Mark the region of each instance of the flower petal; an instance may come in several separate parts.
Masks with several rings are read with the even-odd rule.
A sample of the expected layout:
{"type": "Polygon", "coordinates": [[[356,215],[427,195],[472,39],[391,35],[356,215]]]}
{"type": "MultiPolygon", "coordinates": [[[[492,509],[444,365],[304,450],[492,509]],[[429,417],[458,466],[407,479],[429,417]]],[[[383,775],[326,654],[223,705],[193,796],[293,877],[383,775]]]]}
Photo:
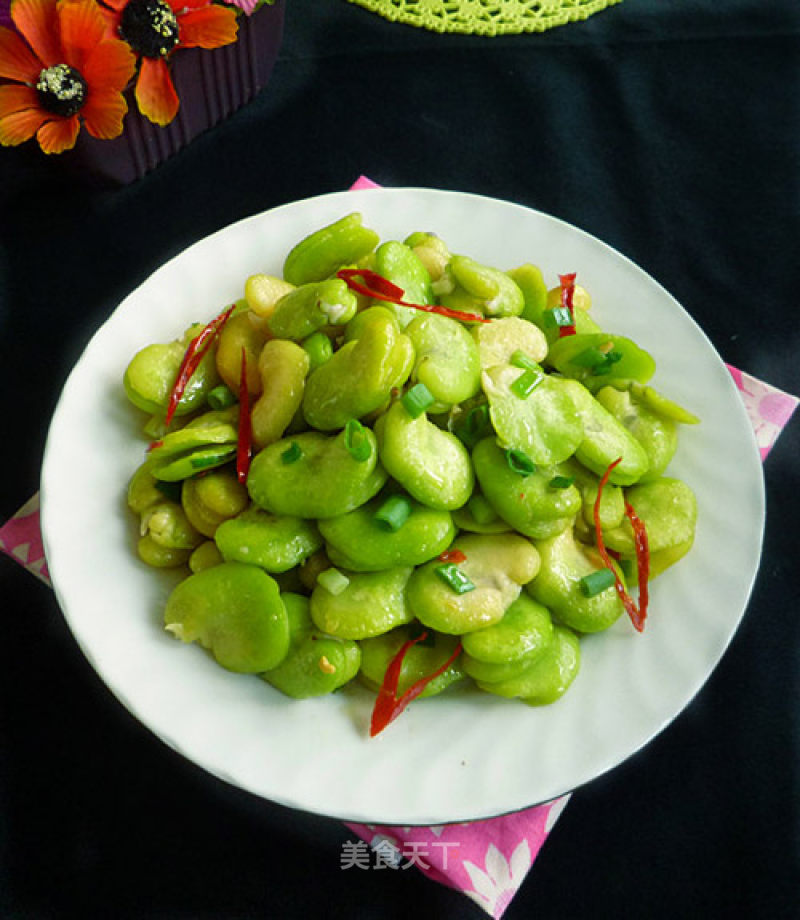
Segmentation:
{"type": "Polygon", "coordinates": [[[136,86],[135,95],[140,112],[156,124],[165,125],[171,122],[177,113],[179,106],[179,101],[166,62],[162,59],[142,58],[140,71],[136,86]]]}
{"type": "Polygon", "coordinates": [[[128,110],[127,102],[119,92],[111,90],[102,90],[91,93],[81,113],[86,129],[92,136],[102,139],[111,139],[117,137],[122,133],[124,117],[128,110]]]}
{"type": "Polygon", "coordinates": [[[37,133],[37,138],[44,153],[49,154],[61,153],[66,150],[74,147],[80,128],[80,122],[77,115],[67,118],[56,118],[43,124],[37,133]]]}
{"type": "Polygon", "coordinates": [[[220,6],[209,6],[204,8],[190,11],[178,17],[180,42],[180,47],[200,47],[206,49],[214,49],[235,42],[237,38],[238,30],[237,16],[233,8],[224,8],[220,6]]]}
{"type": "Polygon", "coordinates": [[[0,117],[25,110],[41,108],[36,90],[28,86],[17,84],[0,85],[0,117]]]}
{"type": "Polygon", "coordinates": [[[63,62],[60,42],[56,0],[15,0],[11,5],[11,17],[17,27],[46,68],[63,62]]]}
{"type": "Polygon", "coordinates": [[[84,62],[89,52],[103,39],[106,26],[106,22],[94,0],[59,0],[58,7],[61,32],[61,39],[65,62],[82,73],[84,62]]]}
{"type": "Polygon", "coordinates": [[[120,13],[121,13],[129,1],[130,0],[103,0],[103,3],[107,6],[120,13]]]}
{"type": "Polygon", "coordinates": [[[0,143],[4,146],[16,146],[30,139],[37,131],[49,116],[43,110],[30,108],[22,111],[18,111],[7,115],[0,115],[0,143]]]}
{"type": "Polygon", "coordinates": [[[126,43],[115,40],[99,42],[87,56],[83,68],[82,73],[89,86],[99,88],[120,91],[125,88],[133,76],[137,58],[126,43]]]}
{"type": "Polygon", "coordinates": [[[42,68],[42,64],[16,32],[6,28],[0,27],[0,78],[15,80],[28,83],[35,83],[42,68]]]}
{"type": "MultiPolygon", "coordinates": [[[[196,9],[208,6],[210,5],[211,0],[165,0],[176,15],[180,15],[185,9],[196,9]]],[[[126,4],[129,0],[125,0],[126,4]]]]}

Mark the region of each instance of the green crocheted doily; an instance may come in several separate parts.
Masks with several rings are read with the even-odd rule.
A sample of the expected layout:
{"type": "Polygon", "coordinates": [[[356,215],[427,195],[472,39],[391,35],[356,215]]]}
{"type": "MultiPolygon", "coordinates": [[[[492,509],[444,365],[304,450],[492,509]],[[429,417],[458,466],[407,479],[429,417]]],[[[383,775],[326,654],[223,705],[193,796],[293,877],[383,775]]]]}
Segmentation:
{"type": "Polygon", "coordinates": [[[441,33],[451,32],[486,35],[515,34],[527,32],[539,32],[575,21],[582,20],[622,0],[348,0],[379,14],[389,20],[421,27],[441,33]]]}

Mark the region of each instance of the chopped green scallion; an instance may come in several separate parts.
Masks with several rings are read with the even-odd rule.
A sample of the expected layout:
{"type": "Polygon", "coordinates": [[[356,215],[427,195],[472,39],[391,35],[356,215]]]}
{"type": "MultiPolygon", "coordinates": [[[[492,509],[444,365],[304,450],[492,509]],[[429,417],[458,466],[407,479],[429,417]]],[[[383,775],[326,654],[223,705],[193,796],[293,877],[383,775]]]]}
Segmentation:
{"type": "Polygon", "coordinates": [[[237,399],[236,395],[224,384],[220,384],[209,392],[207,398],[207,402],[211,409],[219,411],[230,407],[236,403],[237,399]]]}
{"type": "Polygon", "coordinates": [[[511,356],[510,363],[514,366],[528,370],[541,372],[541,366],[528,355],[524,352],[520,350],[515,350],[511,356]]]}
{"type": "Polygon", "coordinates": [[[615,576],[611,569],[607,568],[603,568],[582,577],[579,582],[580,589],[584,596],[588,598],[592,597],[615,585],[615,576]]]}
{"type": "Polygon", "coordinates": [[[536,471],[536,466],[530,458],[522,451],[514,448],[510,448],[505,451],[506,459],[508,465],[511,470],[520,475],[525,476],[532,474],[536,471]]]}
{"type": "Polygon", "coordinates": [[[512,393],[520,399],[524,399],[528,398],[536,387],[541,383],[544,378],[544,374],[539,370],[526,370],[510,384],[510,389],[512,393]]]}
{"type": "Polygon", "coordinates": [[[566,489],[575,483],[575,476],[563,476],[559,475],[552,478],[549,483],[549,487],[552,489],[566,489]]]}
{"type": "Polygon", "coordinates": [[[375,521],[385,529],[395,532],[401,528],[411,514],[411,504],[408,498],[402,495],[394,495],[385,500],[374,514],[375,521]]]}
{"type": "Polygon", "coordinates": [[[362,424],[356,419],[349,419],[345,427],[344,434],[345,446],[352,458],[358,462],[366,461],[370,456],[372,452],[372,448],[366,434],[366,430],[362,424]]]}
{"type": "Polygon", "coordinates": [[[560,328],[566,328],[574,326],[574,320],[568,308],[564,307],[557,307],[544,311],[543,317],[546,324],[560,328]]]}
{"type": "Polygon", "coordinates": [[[317,577],[317,584],[333,595],[339,595],[347,588],[350,582],[349,578],[337,569],[332,567],[319,573],[317,577]]]}
{"type": "Polygon", "coordinates": [[[401,399],[402,404],[408,413],[412,418],[417,418],[434,404],[435,399],[427,387],[422,383],[417,383],[408,390],[401,399]]]}
{"type": "Polygon", "coordinates": [[[285,449],[281,454],[281,459],[284,464],[290,464],[299,460],[302,455],[302,450],[300,446],[296,441],[292,441],[288,448],[285,449]]]}
{"type": "Polygon", "coordinates": [[[446,563],[435,567],[434,571],[455,593],[460,594],[466,593],[475,589],[475,585],[466,574],[461,571],[455,563],[446,563]]]}

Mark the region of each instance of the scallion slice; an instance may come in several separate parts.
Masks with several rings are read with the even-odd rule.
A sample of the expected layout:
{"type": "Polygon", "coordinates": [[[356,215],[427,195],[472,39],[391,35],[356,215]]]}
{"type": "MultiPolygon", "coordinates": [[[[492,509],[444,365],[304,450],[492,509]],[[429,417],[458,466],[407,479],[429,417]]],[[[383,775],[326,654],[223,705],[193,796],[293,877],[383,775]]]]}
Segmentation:
{"type": "Polygon", "coordinates": [[[549,483],[549,487],[552,489],[566,489],[575,483],[575,476],[565,476],[559,475],[552,478],[549,483]]]}
{"type": "Polygon", "coordinates": [[[300,446],[296,441],[292,441],[288,448],[285,449],[281,454],[281,459],[284,464],[290,464],[299,460],[302,455],[302,450],[300,446]]]}
{"type": "Polygon", "coordinates": [[[392,495],[375,511],[374,518],[381,527],[393,532],[397,532],[407,520],[411,513],[411,503],[405,495],[392,495]]]}
{"type": "Polygon", "coordinates": [[[590,598],[615,585],[615,576],[612,570],[608,568],[603,568],[582,577],[579,582],[580,589],[585,597],[590,598]]]}
{"type": "Polygon", "coordinates": [[[319,573],[317,577],[317,584],[333,595],[339,595],[347,588],[350,582],[349,578],[337,569],[332,567],[319,573]]]}
{"type": "Polygon", "coordinates": [[[522,451],[515,448],[510,448],[505,451],[506,460],[508,465],[511,470],[520,475],[525,476],[532,474],[536,471],[536,466],[530,458],[522,451]]]}
{"type": "Polygon", "coordinates": [[[224,384],[220,384],[209,392],[207,398],[207,402],[211,409],[218,411],[231,407],[237,400],[236,395],[224,384]]]}
{"type": "Polygon", "coordinates": [[[345,446],[352,458],[358,462],[366,461],[370,457],[372,450],[370,443],[366,435],[366,431],[363,425],[357,419],[349,419],[346,424],[344,433],[345,446]]]}
{"type": "Polygon", "coordinates": [[[540,365],[524,352],[520,350],[515,350],[511,356],[510,363],[514,366],[528,370],[537,371],[541,371],[540,365]]]}
{"type": "Polygon", "coordinates": [[[457,594],[463,594],[475,589],[475,585],[466,574],[461,571],[455,563],[449,562],[435,567],[434,570],[439,577],[457,594]]]}
{"type": "Polygon", "coordinates": [[[544,374],[539,370],[526,370],[510,384],[510,389],[512,393],[520,399],[524,399],[528,398],[536,387],[541,383],[544,378],[544,374]]]}
{"type": "Polygon", "coordinates": [[[408,413],[412,418],[417,418],[435,403],[435,399],[425,384],[421,383],[415,383],[404,395],[401,399],[402,404],[408,413]]]}

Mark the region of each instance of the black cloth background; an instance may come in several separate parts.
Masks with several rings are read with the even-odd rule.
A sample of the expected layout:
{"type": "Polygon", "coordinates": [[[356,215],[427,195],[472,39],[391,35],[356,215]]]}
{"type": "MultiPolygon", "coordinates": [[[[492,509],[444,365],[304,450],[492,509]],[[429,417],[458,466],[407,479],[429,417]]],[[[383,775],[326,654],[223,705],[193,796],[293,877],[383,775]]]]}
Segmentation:
{"type": "MultiPolygon", "coordinates": [[[[347,187],[362,172],[381,184],[451,188],[514,200],[560,217],[600,237],[638,263],[680,300],[726,360],[786,390],[800,394],[798,306],[800,203],[800,8],[795,0],[628,0],[586,21],[538,35],[493,38],[441,36],[393,23],[341,0],[289,0],[284,45],[270,85],[256,100],[135,185],[102,190],[74,178],[32,146],[0,150],[0,384],[3,434],[0,519],[8,518],[36,489],[47,424],[64,380],[91,335],[121,299],[167,258],[226,224],[285,202],[347,187]]],[[[343,842],[354,837],[339,822],[282,808],[231,788],[185,761],[138,724],[106,689],[76,646],[50,590],[6,558],[0,563],[0,918],[208,918],[479,918],[486,915],[462,895],[424,879],[417,871],[340,869],[343,842]]],[[[507,913],[506,918],[792,918],[800,915],[800,676],[798,451],[800,424],[793,421],[765,464],[768,511],[763,561],[746,615],[722,662],[684,713],[639,754],[576,792],[507,913]]]]}

